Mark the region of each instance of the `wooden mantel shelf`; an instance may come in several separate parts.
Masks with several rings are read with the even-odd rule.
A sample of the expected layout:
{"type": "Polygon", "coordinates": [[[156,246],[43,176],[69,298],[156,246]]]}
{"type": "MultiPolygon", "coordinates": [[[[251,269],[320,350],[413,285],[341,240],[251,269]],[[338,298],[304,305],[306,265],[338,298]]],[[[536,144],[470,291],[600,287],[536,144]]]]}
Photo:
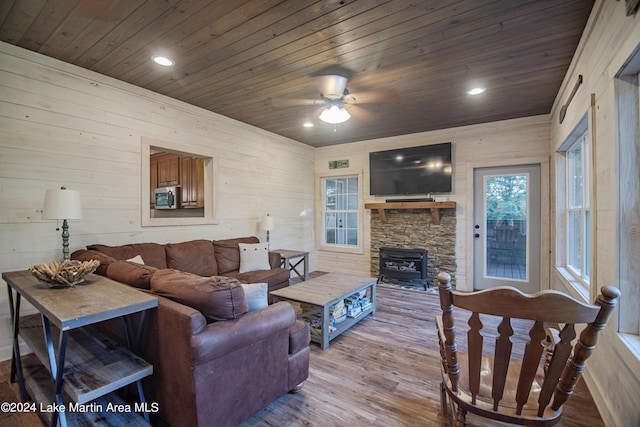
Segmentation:
{"type": "Polygon", "coordinates": [[[385,224],[389,223],[386,214],[386,210],[391,209],[431,209],[432,223],[436,225],[440,225],[440,216],[439,209],[456,208],[456,202],[446,201],[448,202],[402,202],[380,203],[365,203],[365,209],[377,209],[379,213],[381,221],[385,224]]]}

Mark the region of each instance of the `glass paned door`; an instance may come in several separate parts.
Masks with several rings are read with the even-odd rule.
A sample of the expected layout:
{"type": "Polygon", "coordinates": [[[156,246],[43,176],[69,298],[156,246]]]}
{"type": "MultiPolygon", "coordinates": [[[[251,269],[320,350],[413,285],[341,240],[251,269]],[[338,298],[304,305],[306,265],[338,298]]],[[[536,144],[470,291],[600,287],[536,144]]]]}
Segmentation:
{"type": "Polygon", "coordinates": [[[536,165],[475,169],[474,174],[474,289],[485,289],[496,286],[514,286],[525,292],[537,292],[540,288],[539,280],[540,264],[540,167],[536,165]]]}

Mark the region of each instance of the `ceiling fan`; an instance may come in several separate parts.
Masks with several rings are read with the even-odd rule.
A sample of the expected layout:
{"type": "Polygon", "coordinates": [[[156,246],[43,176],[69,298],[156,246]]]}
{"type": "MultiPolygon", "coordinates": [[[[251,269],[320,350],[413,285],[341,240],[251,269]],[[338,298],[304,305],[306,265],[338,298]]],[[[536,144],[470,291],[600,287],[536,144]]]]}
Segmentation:
{"type": "Polygon", "coordinates": [[[320,76],[321,94],[321,98],[325,101],[326,107],[322,112],[319,117],[324,122],[332,124],[338,124],[347,121],[351,116],[344,107],[345,102],[355,102],[355,98],[351,96],[346,88],[347,78],[340,75],[320,76]]]}
{"type": "Polygon", "coordinates": [[[396,96],[395,91],[389,90],[381,90],[351,94],[346,86],[348,81],[347,77],[339,74],[328,74],[314,77],[317,81],[317,87],[320,93],[319,99],[276,99],[274,103],[277,106],[308,105],[323,105],[319,118],[326,123],[337,125],[346,121],[352,116],[345,107],[347,104],[352,112],[363,117],[367,112],[358,108],[360,104],[386,101],[396,96]]]}

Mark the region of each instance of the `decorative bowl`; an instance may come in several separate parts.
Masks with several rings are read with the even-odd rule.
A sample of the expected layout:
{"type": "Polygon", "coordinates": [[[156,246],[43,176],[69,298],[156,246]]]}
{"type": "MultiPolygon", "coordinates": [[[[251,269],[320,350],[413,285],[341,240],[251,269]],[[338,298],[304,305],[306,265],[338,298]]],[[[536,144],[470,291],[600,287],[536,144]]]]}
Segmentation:
{"type": "Polygon", "coordinates": [[[87,275],[95,271],[100,264],[98,260],[83,261],[73,260],[66,260],[62,261],[57,261],[47,264],[42,264],[33,266],[28,269],[36,278],[56,285],[73,286],[82,282],[87,275]]]}

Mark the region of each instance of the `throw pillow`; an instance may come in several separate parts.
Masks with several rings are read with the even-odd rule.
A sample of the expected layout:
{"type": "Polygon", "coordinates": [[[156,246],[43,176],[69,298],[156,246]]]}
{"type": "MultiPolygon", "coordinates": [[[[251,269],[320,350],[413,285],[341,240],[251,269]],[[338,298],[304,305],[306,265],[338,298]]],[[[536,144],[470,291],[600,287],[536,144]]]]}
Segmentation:
{"type": "Polygon", "coordinates": [[[150,287],[155,293],[200,311],[208,323],[221,320],[228,320],[240,318],[249,311],[244,292],[240,282],[232,278],[220,276],[203,277],[193,274],[171,269],[164,269],[154,273],[151,278],[150,287]]]}
{"type": "Polygon", "coordinates": [[[127,261],[143,265],[145,265],[144,261],[140,255],[136,255],[135,257],[125,260],[127,261]]]}
{"type": "Polygon", "coordinates": [[[258,310],[264,308],[268,306],[268,283],[252,283],[250,284],[242,284],[247,302],[249,312],[258,310]]]}
{"type": "Polygon", "coordinates": [[[259,243],[259,239],[253,235],[249,237],[245,237],[233,239],[217,240],[213,241],[215,253],[215,257],[217,262],[218,273],[222,275],[226,273],[239,270],[240,257],[238,243],[245,243],[250,244],[259,243]]]}
{"type": "Polygon", "coordinates": [[[268,253],[268,248],[267,244],[260,243],[256,244],[249,244],[239,243],[240,262],[239,273],[243,273],[261,270],[270,270],[270,267],[268,253]]]}

